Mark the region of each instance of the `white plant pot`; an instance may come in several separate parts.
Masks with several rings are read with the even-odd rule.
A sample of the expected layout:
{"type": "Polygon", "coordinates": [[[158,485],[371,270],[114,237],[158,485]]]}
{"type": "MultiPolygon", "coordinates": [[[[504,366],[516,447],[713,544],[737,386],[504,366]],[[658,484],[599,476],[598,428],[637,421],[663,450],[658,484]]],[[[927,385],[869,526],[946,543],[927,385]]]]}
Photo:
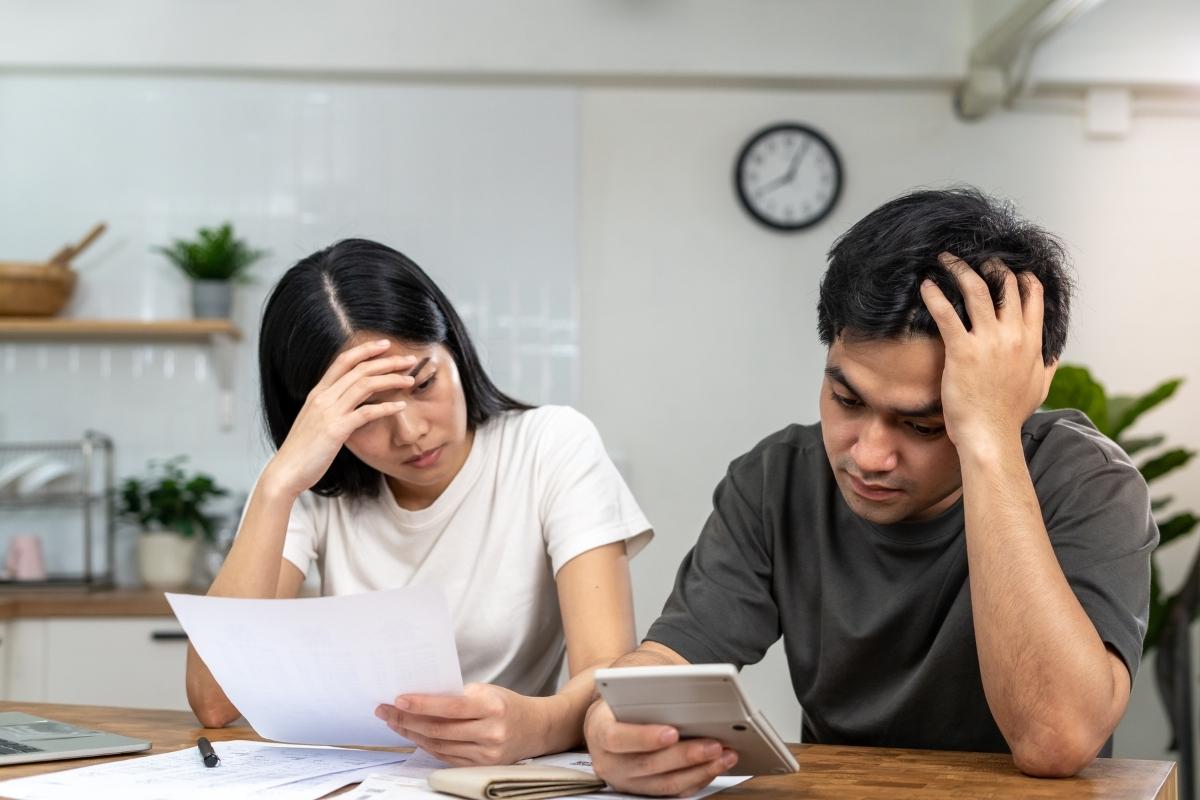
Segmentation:
{"type": "Polygon", "coordinates": [[[140,578],[147,588],[166,590],[178,590],[186,587],[191,579],[198,541],[194,538],[185,538],[177,533],[169,531],[155,531],[141,534],[138,541],[138,558],[140,578]]]}

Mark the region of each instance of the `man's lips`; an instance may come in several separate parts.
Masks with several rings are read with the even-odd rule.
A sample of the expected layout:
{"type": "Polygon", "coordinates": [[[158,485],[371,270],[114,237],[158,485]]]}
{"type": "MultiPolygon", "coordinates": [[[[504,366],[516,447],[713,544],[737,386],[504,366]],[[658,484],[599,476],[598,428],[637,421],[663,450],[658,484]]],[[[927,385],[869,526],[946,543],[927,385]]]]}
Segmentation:
{"type": "Polygon", "coordinates": [[[848,472],[846,474],[850,481],[851,486],[855,493],[867,499],[876,500],[884,500],[895,496],[903,490],[882,484],[869,484],[861,480],[848,472]]]}

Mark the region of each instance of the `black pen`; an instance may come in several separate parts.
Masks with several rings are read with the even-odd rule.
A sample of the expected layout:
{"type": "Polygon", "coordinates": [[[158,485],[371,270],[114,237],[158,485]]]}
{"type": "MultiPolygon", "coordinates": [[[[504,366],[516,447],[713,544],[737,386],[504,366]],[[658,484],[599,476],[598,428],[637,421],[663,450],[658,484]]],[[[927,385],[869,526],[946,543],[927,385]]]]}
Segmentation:
{"type": "Polygon", "coordinates": [[[203,762],[206,767],[215,767],[219,765],[220,759],[213,749],[211,744],[206,737],[200,737],[197,741],[197,746],[202,757],[203,762]]]}

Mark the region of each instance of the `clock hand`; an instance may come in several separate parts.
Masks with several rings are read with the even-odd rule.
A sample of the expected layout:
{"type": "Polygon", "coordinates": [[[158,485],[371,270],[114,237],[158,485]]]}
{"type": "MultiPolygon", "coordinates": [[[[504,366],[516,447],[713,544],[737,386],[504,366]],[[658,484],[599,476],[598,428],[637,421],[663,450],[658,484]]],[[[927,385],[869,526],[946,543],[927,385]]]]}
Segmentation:
{"type": "Polygon", "coordinates": [[[792,159],[788,169],[787,176],[789,180],[793,179],[798,171],[799,166],[805,154],[812,143],[812,139],[806,139],[797,150],[792,159]]]}
{"type": "Polygon", "coordinates": [[[790,182],[793,176],[790,171],[770,181],[757,188],[754,193],[756,197],[760,197],[765,194],[790,182]]]}

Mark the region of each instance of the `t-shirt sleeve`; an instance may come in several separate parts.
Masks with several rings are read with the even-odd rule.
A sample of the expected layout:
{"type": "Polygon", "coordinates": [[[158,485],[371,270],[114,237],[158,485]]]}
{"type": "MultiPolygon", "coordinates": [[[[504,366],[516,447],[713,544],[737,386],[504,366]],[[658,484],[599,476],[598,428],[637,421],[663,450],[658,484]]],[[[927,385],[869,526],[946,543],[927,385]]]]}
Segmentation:
{"type": "Polygon", "coordinates": [[[312,564],[318,559],[327,525],[327,520],[321,520],[329,514],[321,497],[305,491],[294,504],[289,519],[283,547],[283,558],[292,563],[303,575],[307,575],[312,564]]]}
{"type": "Polygon", "coordinates": [[[779,610],[772,587],[773,574],[771,549],[768,545],[762,511],[762,467],[752,453],[735,462],[714,492],[712,511],[696,543],[679,568],[673,590],[658,620],[652,625],[644,639],[668,646],[691,663],[731,663],[738,667],[758,662],[782,633],[779,610]]]}
{"type": "Polygon", "coordinates": [[[1077,476],[1060,494],[1061,499],[1046,514],[1046,526],[1061,567],[1073,591],[1103,641],[1120,656],[1134,679],[1141,658],[1143,639],[1147,627],[1150,590],[1151,555],[1160,537],[1151,513],[1148,488],[1133,464],[1111,459],[1103,465],[1077,476]]]}
{"type": "MultiPolygon", "coordinates": [[[[282,556],[296,567],[302,574],[307,575],[312,563],[317,560],[323,541],[328,516],[327,505],[322,498],[309,492],[304,492],[293,505],[289,518],[283,548],[282,556]]],[[[250,503],[247,503],[238,526],[238,535],[240,535],[250,503]]],[[[250,492],[252,498],[258,483],[257,478],[250,492]]]]}
{"type": "Polygon", "coordinates": [[[598,431],[589,419],[578,412],[566,407],[548,410],[546,425],[539,432],[537,481],[541,489],[541,518],[544,538],[554,574],[573,558],[592,549],[618,541],[626,541],[627,556],[631,558],[648,543],[653,534],[649,523],[605,449],[598,431]]]}

